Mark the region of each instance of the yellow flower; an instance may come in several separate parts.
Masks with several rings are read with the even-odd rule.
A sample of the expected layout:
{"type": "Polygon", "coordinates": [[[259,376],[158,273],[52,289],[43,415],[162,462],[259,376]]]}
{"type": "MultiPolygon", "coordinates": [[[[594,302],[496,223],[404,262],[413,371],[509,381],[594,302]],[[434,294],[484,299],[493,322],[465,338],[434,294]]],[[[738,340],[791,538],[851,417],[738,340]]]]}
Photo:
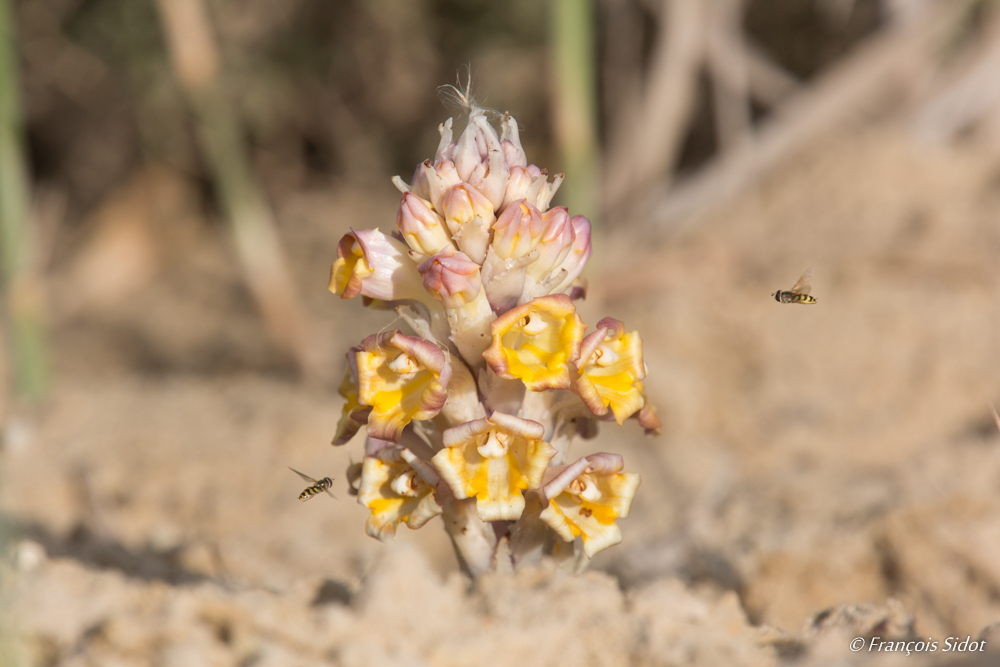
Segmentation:
{"type": "Polygon", "coordinates": [[[398,330],[366,337],[356,356],[358,375],[359,404],[372,407],[367,429],[369,437],[398,442],[404,428],[410,421],[431,419],[439,413],[447,398],[446,388],[451,375],[451,370],[442,351],[431,342],[421,338],[403,335],[398,330]]]}
{"type": "Polygon", "coordinates": [[[409,250],[403,243],[383,234],[377,229],[356,230],[344,235],[338,244],[337,251],[338,258],[331,267],[331,274],[328,290],[346,299],[359,295],[379,301],[393,301],[407,299],[427,301],[429,297],[424,290],[416,266],[409,256],[409,250]]]}
{"type": "Polygon", "coordinates": [[[612,318],[606,318],[597,323],[597,330],[584,338],[576,362],[578,370],[574,388],[594,415],[604,416],[610,406],[618,425],[644,407],[645,399],[641,390],[641,380],[646,376],[642,355],[642,342],[638,332],[624,333],[624,323],[612,318]]]}
{"type": "Polygon", "coordinates": [[[645,393],[643,383],[641,382],[636,382],[636,387],[642,396],[644,403],[643,407],[634,415],[640,424],[644,428],[646,437],[659,436],[662,424],[656,413],[656,409],[649,401],[645,393]]]}
{"type": "Polygon", "coordinates": [[[551,389],[568,389],[572,385],[569,365],[579,354],[582,337],[586,327],[578,316],[570,298],[562,293],[535,298],[528,303],[509,310],[491,323],[492,345],[482,354],[497,376],[507,379],[520,379],[529,390],[536,391],[551,389]]]}
{"type": "Polygon", "coordinates": [[[359,404],[358,399],[359,395],[357,381],[356,353],[361,348],[352,348],[347,354],[347,366],[341,383],[338,392],[346,401],[338,424],[336,433],[331,444],[336,445],[342,445],[348,442],[366,422],[371,408],[359,404]]]}
{"type": "Polygon", "coordinates": [[[581,536],[585,554],[591,558],[600,551],[622,541],[621,531],[615,521],[628,515],[633,498],[641,480],[637,473],[621,473],[623,462],[621,455],[602,453],[582,458],[564,470],[542,488],[541,494],[548,504],[541,514],[541,519],[567,543],[581,536]]]}
{"type": "Polygon", "coordinates": [[[420,459],[407,448],[398,446],[390,446],[378,450],[374,455],[366,456],[362,468],[358,496],[359,503],[369,509],[371,513],[366,523],[366,532],[370,536],[383,541],[393,536],[399,523],[404,522],[411,529],[420,528],[432,518],[442,512],[434,497],[434,491],[440,479],[428,463],[420,459]]]}
{"type": "Polygon", "coordinates": [[[515,520],[519,518],[524,508],[523,490],[537,488],[540,484],[549,462],[556,453],[555,449],[542,439],[544,432],[542,424],[495,411],[491,416],[469,422],[447,429],[443,434],[444,448],[433,457],[432,461],[441,476],[458,499],[476,497],[478,515],[482,521],[515,520]]]}

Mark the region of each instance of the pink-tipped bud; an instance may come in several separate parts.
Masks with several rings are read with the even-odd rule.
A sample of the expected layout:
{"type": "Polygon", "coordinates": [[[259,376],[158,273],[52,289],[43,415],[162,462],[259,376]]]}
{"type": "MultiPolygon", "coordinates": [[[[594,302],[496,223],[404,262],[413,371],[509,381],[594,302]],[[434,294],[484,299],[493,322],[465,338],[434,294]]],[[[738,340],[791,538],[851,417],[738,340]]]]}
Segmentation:
{"type": "Polygon", "coordinates": [[[557,207],[542,214],[544,226],[540,241],[537,247],[539,254],[538,258],[527,269],[528,274],[540,281],[562,263],[570,252],[574,237],[573,228],[567,207],[557,207]]]}
{"type": "Polygon", "coordinates": [[[513,166],[510,171],[501,210],[505,210],[508,205],[513,202],[520,199],[526,199],[533,180],[526,167],[522,166],[513,166]]]}
{"type": "Polygon", "coordinates": [[[487,224],[491,225],[495,219],[493,205],[484,195],[468,183],[460,183],[449,190],[443,200],[443,209],[446,223],[453,233],[457,233],[460,228],[477,216],[481,217],[487,224]]]}
{"type": "Polygon", "coordinates": [[[488,159],[475,169],[468,182],[482,193],[491,203],[494,208],[501,206],[504,199],[509,177],[509,172],[503,155],[500,150],[491,150],[488,159]]]}
{"type": "Polygon", "coordinates": [[[567,288],[573,283],[583,270],[592,253],[591,236],[591,223],[587,218],[578,214],[571,219],[574,237],[569,252],[556,270],[565,271],[565,275],[556,290],[561,291],[567,288]]]}
{"type": "Polygon", "coordinates": [[[494,226],[494,235],[492,247],[497,256],[502,259],[519,259],[529,254],[538,244],[544,225],[540,212],[535,207],[523,200],[518,200],[510,204],[500,216],[494,226]]]}
{"type": "Polygon", "coordinates": [[[493,204],[486,196],[469,184],[462,183],[453,187],[444,198],[442,204],[446,222],[459,249],[475,262],[480,264],[484,261],[489,242],[489,230],[495,219],[493,204]]]}
{"type": "Polygon", "coordinates": [[[439,162],[448,160],[452,160],[455,146],[453,139],[453,119],[449,118],[439,126],[440,139],[438,148],[435,155],[435,161],[439,162]]]}
{"type": "Polygon", "coordinates": [[[462,180],[467,182],[474,171],[484,160],[487,156],[486,143],[479,129],[471,120],[460,136],[453,152],[455,165],[462,180]]]}
{"type": "Polygon", "coordinates": [[[455,185],[462,182],[454,163],[447,161],[432,163],[429,160],[420,165],[427,183],[427,196],[423,198],[430,201],[436,211],[442,211],[442,201],[446,193],[455,185]]]}
{"type": "Polygon", "coordinates": [[[429,200],[429,186],[427,177],[423,163],[417,166],[410,185],[410,191],[412,192],[422,199],[429,200]]]}
{"type": "Polygon", "coordinates": [[[517,123],[514,118],[506,113],[504,119],[501,124],[501,143],[506,163],[508,168],[512,169],[516,166],[523,167],[527,165],[526,157],[519,138],[519,133],[517,123]]]}
{"type": "Polygon", "coordinates": [[[457,252],[449,246],[433,257],[424,262],[418,267],[425,289],[442,300],[448,308],[458,308],[472,302],[480,293],[482,289],[479,266],[468,258],[464,253],[457,252]]]}
{"type": "Polygon", "coordinates": [[[415,253],[426,256],[434,255],[446,247],[450,247],[451,243],[444,219],[430,208],[430,203],[410,192],[403,195],[397,217],[397,226],[406,243],[415,253]]]}

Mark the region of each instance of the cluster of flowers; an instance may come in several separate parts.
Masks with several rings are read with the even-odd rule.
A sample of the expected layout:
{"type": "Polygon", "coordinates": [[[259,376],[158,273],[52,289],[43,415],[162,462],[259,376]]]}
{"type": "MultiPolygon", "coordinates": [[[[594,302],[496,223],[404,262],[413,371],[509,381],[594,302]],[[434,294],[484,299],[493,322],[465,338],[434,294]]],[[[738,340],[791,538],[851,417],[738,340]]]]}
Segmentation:
{"type": "Polygon", "coordinates": [[[346,299],[361,295],[368,306],[395,309],[416,336],[394,331],[371,335],[347,353],[347,368],[339,392],[347,400],[333,444],[344,444],[364,425],[367,430],[365,458],[347,471],[352,492],[371,513],[366,526],[368,534],[379,539],[391,538],[400,522],[415,530],[440,513],[464,565],[473,575],[495,568],[500,544],[515,565],[543,553],[573,554],[566,544],[578,538],[587,557],[622,540],[616,519],[627,517],[640,478],[624,471],[620,455],[600,453],[566,464],[573,437],[593,437],[597,420],[634,418],[651,434],[660,424],[642,389],[646,372],[639,332],[627,333],[621,321],[605,317],[589,335],[572,301],[586,295],[581,273],[591,254],[590,221],[561,207],[548,208],[563,175],[549,182],[546,172],[526,160],[514,118],[504,114],[499,135],[482,109],[470,104],[468,125],[455,141],[450,117],[440,128],[441,140],[434,159],[420,164],[410,184],[392,179],[403,195],[392,235],[374,229],[350,231],[339,243],[328,289],[346,299]]]}

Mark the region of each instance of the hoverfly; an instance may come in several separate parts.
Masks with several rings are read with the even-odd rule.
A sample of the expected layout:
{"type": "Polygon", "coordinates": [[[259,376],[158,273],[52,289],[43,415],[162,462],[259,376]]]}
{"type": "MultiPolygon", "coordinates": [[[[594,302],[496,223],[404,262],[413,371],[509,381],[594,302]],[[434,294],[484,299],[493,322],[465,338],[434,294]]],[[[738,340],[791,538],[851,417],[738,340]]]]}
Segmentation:
{"type": "Polygon", "coordinates": [[[796,283],[788,290],[778,290],[772,294],[776,301],[783,303],[815,304],[817,300],[809,294],[811,287],[808,283],[813,274],[813,269],[809,268],[804,272],[796,283]]]}
{"type": "Polygon", "coordinates": [[[333,480],[329,477],[325,477],[319,480],[314,479],[296,470],[289,467],[289,469],[296,473],[301,478],[311,485],[303,490],[299,496],[299,500],[305,501],[320,493],[325,492],[332,497],[337,498],[330,490],[331,489],[333,480]]]}

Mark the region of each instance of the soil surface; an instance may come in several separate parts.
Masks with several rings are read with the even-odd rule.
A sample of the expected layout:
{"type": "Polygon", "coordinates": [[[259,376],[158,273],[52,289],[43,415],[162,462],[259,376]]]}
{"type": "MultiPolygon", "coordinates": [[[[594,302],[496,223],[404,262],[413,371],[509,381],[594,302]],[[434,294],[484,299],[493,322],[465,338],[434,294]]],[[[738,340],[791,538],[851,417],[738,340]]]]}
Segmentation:
{"type": "Polygon", "coordinates": [[[645,439],[635,422],[606,426],[577,452],[618,451],[643,478],[620,545],[600,554],[580,577],[545,566],[486,577],[473,586],[462,576],[438,519],[386,546],[364,535],[365,511],[347,493],[343,470],[362,455],[361,437],[341,449],[329,446],[342,405],[335,391],[347,346],[390,324],[393,315],[334,297],[324,289],[338,239],[350,226],[392,228],[398,196],[388,182],[376,189],[332,188],[289,192],[274,202],[287,250],[320,342],[316,377],[302,383],[271,347],[242,282],[227,228],[206,214],[198,190],[181,175],[156,165],[135,174],[96,209],[79,234],[59,237],[48,278],[57,379],[50,400],[37,408],[6,406],[0,494],[10,544],[1,571],[9,622],[2,664],[87,666],[506,665],[984,665],[1000,663],[1000,577],[1000,438],[989,405],[1000,400],[1000,169],[972,143],[946,149],[921,146],[897,129],[875,127],[831,136],[707,217],[688,223],[655,249],[626,229],[602,230],[588,274],[592,290],[579,309],[586,323],[611,315],[643,333],[649,395],[665,424],[661,438],[645,439]],[[812,266],[814,306],[777,304],[769,293],[787,287],[812,266]],[[318,478],[331,475],[338,499],[296,500],[303,484],[289,466],[318,478]],[[937,642],[937,651],[916,653],[869,650],[873,638],[937,642]],[[947,637],[986,641],[987,653],[944,652],[947,637]],[[865,637],[864,651],[849,650],[854,637],[865,637]]]}

